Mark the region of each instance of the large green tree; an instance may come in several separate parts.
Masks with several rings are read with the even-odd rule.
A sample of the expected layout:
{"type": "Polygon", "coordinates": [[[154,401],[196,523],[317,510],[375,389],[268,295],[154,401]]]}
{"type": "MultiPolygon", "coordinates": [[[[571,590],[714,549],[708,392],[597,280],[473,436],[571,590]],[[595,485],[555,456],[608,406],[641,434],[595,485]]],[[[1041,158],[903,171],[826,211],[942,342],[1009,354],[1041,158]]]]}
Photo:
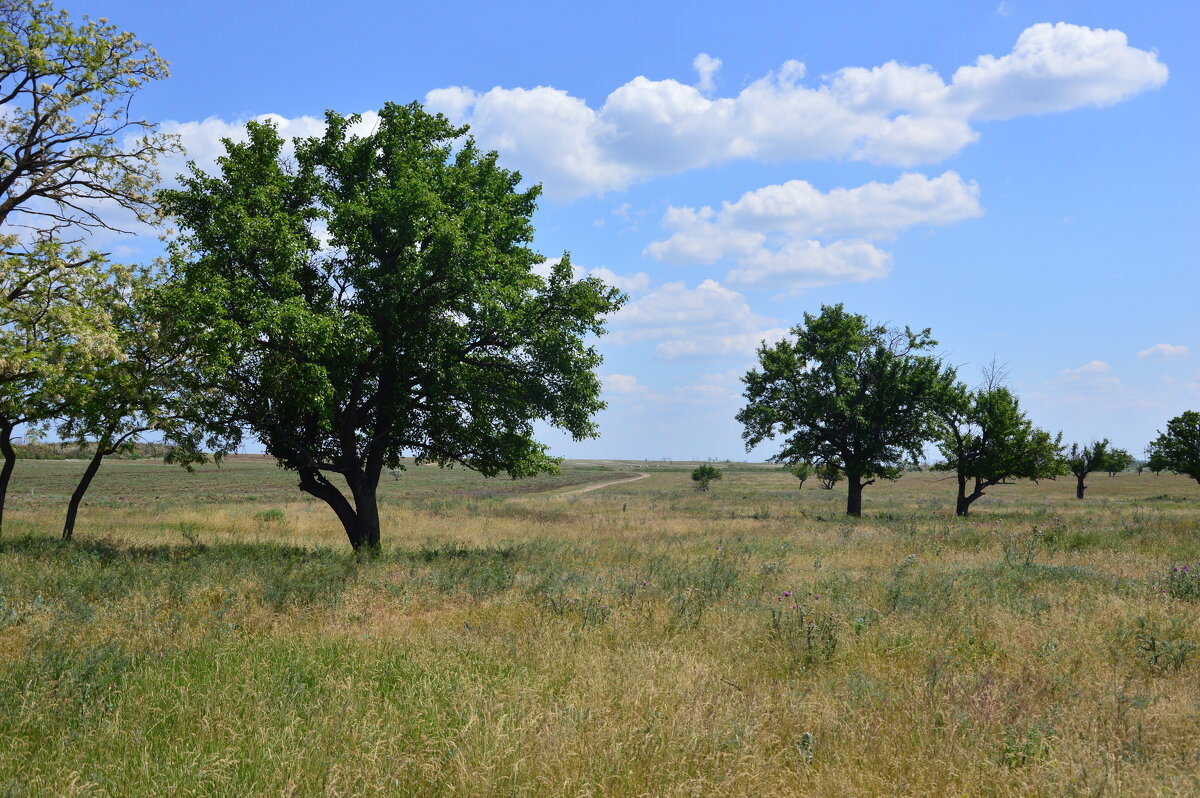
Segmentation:
{"type": "Polygon", "coordinates": [[[931,408],[954,375],[930,351],[936,344],[929,331],[893,330],[846,311],[840,304],[822,307],[820,315],[804,314],[804,323],[792,329],[792,338],[758,349],[759,366],[744,376],[746,406],[737,414],[748,450],[773,437],[784,436],[784,447],[771,459],[788,464],[806,460],[839,464],[848,482],[847,514],[861,516],[862,488],[878,479],[896,479],[902,474],[904,462],[918,460],[923,443],[931,439],[931,408]]]}
{"type": "Polygon", "coordinates": [[[1008,479],[1034,479],[1051,478],[1065,473],[1061,457],[1061,433],[1056,437],[1033,426],[1020,408],[1018,398],[1001,384],[996,371],[992,370],[981,388],[971,390],[961,383],[954,383],[935,406],[940,438],[937,445],[945,460],[935,465],[933,469],[955,473],[957,481],[956,515],[967,516],[972,503],[984,495],[987,489],[1008,479]]]}
{"type": "Polygon", "coordinates": [[[226,142],[218,177],[192,169],[179,190],[162,193],[163,207],[183,232],[170,251],[177,285],[166,294],[174,323],[200,348],[200,370],[227,399],[222,424],[251,430],[283,467],[298,472],[300,489],[330,504],[355,549],[379,547],[380,527],[376,490],[382,469],[400,469],[402,457],[517,477],[555,469],[557,463],[534,438],[532,423],[539,419],[581,438],[596,434],[592,417],[603,405],[595,369],[601,359],[586,337],[603,332],[603,316],[616,310],[624,297],[595,279],[575,281],[565,256],[545,279],[534,270],[544,259],[529,248],[538,187],[521,190],[519,175],[498,167],[496,152],[484,153],[443,117],[426,114],[419,105],[386,104],[372,132],[353,134],[358,118],[327,113],[324,136],[294,141],[294,156],[271,124],[249,123],[246,143],[226,142]],[[343,477],[349,497],[330,478],[343,477]]]}
{"type": "Polygon", "coordinates": [[[1166,432],[1160,431],[1158,437],[1148,446],[1149,460],[1149,468],[1156,473],[1165,470],[1187,475],[1200,482],[1200,411],[1186,411],[1180,415],[1168,421],[1166,432]]]}

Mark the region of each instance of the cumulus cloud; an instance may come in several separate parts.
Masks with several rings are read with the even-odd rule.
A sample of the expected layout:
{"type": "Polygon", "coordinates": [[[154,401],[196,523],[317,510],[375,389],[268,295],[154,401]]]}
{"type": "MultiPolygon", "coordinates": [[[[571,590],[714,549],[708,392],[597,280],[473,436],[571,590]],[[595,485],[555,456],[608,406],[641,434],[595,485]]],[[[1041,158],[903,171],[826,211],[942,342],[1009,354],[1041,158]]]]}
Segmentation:
{"type": "Polygon", "coordinates": [[[644,394],[650,389],[640,383],[635,376],[618,374],[613,374],[602,377],[603,389],[606,394],[610,394],[626,396],[644,394]]]}
{"type": "Polygon", "coordinates": [[[750,83],[735,96],[709,98],[721,60],[702,53],[692,63],[700,78],[696,86],[638,76],[613,91],[597,109],[554,87],[516,88],[496,87],[481,93],[465,87],[443,87],[427,93],[426,106],[472,126],[472,133],[484,146],[502,151],[505,162],[545,185],[548,196],[564,200],[623,188],[638,180],[745,158],[775,162],[842,157],[905,167],[943,160],[979,138],[970,122],[1116,103],[1166,82],[1168,72],[1155,53],[1131,47],[1124,32],[1042,22],[1023,31],[1010,54],[984,55],[957,70],[948,84],[932,67],[889,62],[872,68],[849,66],[806,86],[804,64],[788,60],[780,69],[750,83]]]}
{"type": "Polygon", "coordinates": [[[663,359],[686,357],[707,357],[751,354],[762,340],[777,340],[787,333],[775,320],[755,313],[741,294],[710,279],[691,289],[682,281],[663,284],[625,306],[613,316],[611,342],[621,344],[650,340],[660,340],[655,349],[656,356],[663,359]]]}
{"type": "Polygon", "coordinates": [[[1094,360],[1075,368],[1070,368],[1060,371],[1060,375],[1067,377],[1078,377],[1086,375],[1105,374],[1111,371],[1110,365],[1104,361],[1094,360]]]}
{"type": "Polygon", "coordinates": [[[719,70],[722,64],[721,59],[712,56],[706,53],[699,53],[693,61],[693,67],[697,71],[699,78],[697,86],[701,91],[710,92],[714,87],[713,79],[715,75],[719,70]]]}
{"type": "Polygon", "coordinates": [[[980,56],[974,65],[961,67],[955,73],[946,99],[947,107],[959,109],[961,116],[977,119],[1004,119],[1021,115],[1061,111],[1088,105],[1101,106],[1117,103],[1149,88],[1161,86],[1167,80],[1168,70],[1155,53],[1130,47],[1126,35],[1120,30],[1094,29],[1060,22],[1035,24],[1023,31],[1011,53],[999,58],[989,55],[980,56]]]}
{"type": "Polygon", "coordinates": [[[1164,343],[1160,343],[1138,352],[1137,357],[1143,359],[1182,359],[1190,356],[1190,348],[1186,345],[1175,345],[1164,343]]]}
{"type": "Polygon", "coordinates": [[[730,283],[781,286],[795,288],[847,281],[863,281],[885,276],[891,269],[892,257],[868,241],[887,239],[914,225],[945,225],[981,215],[978,186],[949,171],[933,179],[917,174],[906,174],[890,184],[874,182],[850,189],[838,188],[824,194],[805,181],[797,180],[748,192],[735,202],[725,202],[719,212],[711,208],[669,207],[663,218],[663,227],[674,231],[668,239],[648,244],[645,253],[661,261],[676,263],[709,263],[731,257],[738,265],[726,278],[730,283]],[[823,245],[819,239],[851,237],[823,245]]]}

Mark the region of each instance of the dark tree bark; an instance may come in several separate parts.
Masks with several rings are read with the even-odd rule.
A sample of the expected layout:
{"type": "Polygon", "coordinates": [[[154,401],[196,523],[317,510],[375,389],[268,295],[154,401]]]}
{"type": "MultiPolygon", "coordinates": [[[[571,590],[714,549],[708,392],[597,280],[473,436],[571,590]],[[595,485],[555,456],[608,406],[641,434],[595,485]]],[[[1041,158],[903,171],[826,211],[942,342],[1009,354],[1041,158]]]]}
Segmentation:
{"type": "Polygon", "coordinates": [[[106,454],[111,453],[98,442],[96,451],[88,465],[80,481],[77,485],[69,501],[66,517],[62,534],[62,541],[70,541],[72,538],[79,507],[83,498],[95,475],[98,471],[106,454]]]}
{"type": "Polygon", "coordinates": [[[864,483],[859,474],[847,474],[848,490],[846,514],[850,516],[857,517],[861,517],[862,507],[862,491],[865,484],[870,484],[870,482],[864,483]]]}
{"type": "Polygon", "coordinates": [[[301,490],[327,503],[341,522],[354,551],[366,550],[377,551],[380,547],[380,528],[376,490],[379,477],[350,475],[345,477],[354,501],[353,506],[338,487],[332,483],[315,467],[299,468],[301,490]]]}
{"type": "Polygon", "coordinates": [[[3,454],[4,461],[0,473],[0,532],[2,532],[3,515],[8,488],[15,465],[16,455],[11,442],[12,434],[15,427],[14,423],[6,422],[0,428],[0,450],[3,454]]]}
{"type": "Polygon", "coordinates": [[[1077,475],[1076,498],[1080,500],[1084,499],[1084,493],[1086,489],[1085,480],[1086,474],[1077,475]]]}

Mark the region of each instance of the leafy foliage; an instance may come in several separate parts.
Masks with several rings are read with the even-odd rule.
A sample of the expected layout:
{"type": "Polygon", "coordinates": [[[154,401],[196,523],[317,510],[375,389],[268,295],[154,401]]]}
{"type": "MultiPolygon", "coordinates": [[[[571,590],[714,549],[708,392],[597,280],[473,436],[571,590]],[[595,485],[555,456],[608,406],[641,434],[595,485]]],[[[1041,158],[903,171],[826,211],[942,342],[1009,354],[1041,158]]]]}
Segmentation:
{"type": "Polygon", "coordinates": [[[382,469],[397,469],[404,454],[442,465],[459,463],[488,475],[524,476],[555,469],[556,463],[533,437],[532,421],[542,419],[582,439],[596,434],[591,416],[603,407],[594,370],[601,358],[583,339],[603,331],[602,317],[620,307],[622,295],[593,278],[574,282],[567,256],[554,266],[547,280],[533,270],[543,259],[527,247],[538,188],[519,190],[520,175],[498,168],[496,152],[482,153],[443,117],[426,114],[418,105],[386,104],[375,130],[362,136],[351,132],[360,119],[328,112],[325,136],[295,141],[295,164],[289,165],[283,140],[269,123],[249,123],[247,143],[227,142],[218,177],[193,169],[180,190],[163,192],[163,206],[186,233],[172,245],[171,265],[180,282],[167,296],[177,325],[203,352],[203,373],[228,398],[222,422],[232,434],[242,425],[252,430],[284,467],[299,472],[301,489],[331,504],[355,547],[379,545],[375,489],[382,469]],[[327,478],[341,473],[351,491],[353,506],[327,478]]]}
{"type": "Polygon", "coordinates": [[[1077,488],[1076,495],[1078,499],[1083,499],[1086,488],[1085,479],[1091,472],[1105,470],[1111,453],[1108,438],[1098,441],[1094,441],[1086,445],[1072,444],[1065,458],[1065,464],[1069,472],[1075,476],[1077,481],[1077,488]]]}
{"type": "Polygon", "coordinates": [[[950,385],[938,405],[937,415],[940,437],[938,447],[945,460],[935,465],[934,470],[953,472],[958,480],[957,515],[968,515],[970,504],[986,493],[986,489],[1008,479],[1023,478],[1036,480],[1055,477],[1065,472],[1061,457],[1061,433],[1056,437],[1033,426],[1020,408],[1018,399],[1005,387],[991,379],[978,390],[971,390],[961,383],[950,385]]]}
{"type": "Polygon", "coordinates": [[[693,470],[691,474],[691,479],[697,483],[697,489],[704,492],[709,490],[711,482],[723,479],[723,471],[710,464],[702,464],[693,470]]]}
{"type": "Polygon", "coordinates": [[[1156,473],[1163,470],[1168,470],[1187,475],[1200,482],[1200,411],[1186,411],[1180,415],[1168,421],[1166,432],[1160,431],[1158,437],[1149,445],[1149,468],[1156,473]]]}
{"type": "Polygon", "coordinates": [[[744,375],[746,406],[738,413],[747,449],[780,435],[785,437],[784,446],[772,459],[777,462],[792,463],[804,460],[839,463],[849,482],[847,514],[861,514],[861,488],[879,478],[892,480],[901,476],[904,460],[918,460],[920,447],[930,436],[929,410],[941,387],[952,375],[934,355],[922,354],[937,345],[927,329],[918,333],[906,328],[903,332],[872,324],[862,315],[850,314],[841,305],[823,306],[820,315],[805,314],[804,323],[792,329],[793,339],[759,347],[759,367],[744,375]]]}

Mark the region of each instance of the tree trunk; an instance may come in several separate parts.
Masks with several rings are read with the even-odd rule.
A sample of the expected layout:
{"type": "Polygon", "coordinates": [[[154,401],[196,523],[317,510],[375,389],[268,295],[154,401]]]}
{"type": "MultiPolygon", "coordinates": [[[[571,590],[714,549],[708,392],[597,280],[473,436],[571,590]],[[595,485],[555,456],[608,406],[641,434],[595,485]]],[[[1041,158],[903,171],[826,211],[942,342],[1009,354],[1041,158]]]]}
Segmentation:
{"type": "Polygon", "coordinates": [[[958,489],[956,505],[956,516],[965,517],[968,515],[970,502],[967,498],[966,493],[966,477],[963,475],[958,475],[958,489]]]}
{"type": "Polygon", "coordinates": [[[378,551],[381,545],[377,498],[377,479],[348,477],[347,482],[354,500],[354,505],[316,468],[300,468],[300,489],[326,502],[335,512],[342,524],[351,546],[356,552],[361,550],[378,551]]]}
{"type": "Polygon", "coordinates": [[[864,486],[860,475],[856,474],[847,474],[848,490],[846,515],[857,517],[861,517],[862,501],[862,491],[864,486]]]}
{"type": "Polygon", "coordinates": [[[62,534],[62,541],[68,541],[72,539],[79,506],[95,475],[98,471],[106,454],[110,453],[108,436],[104,436],[104,446],[97,440],[96,450],[84,473],[76,487],[69,501],[66,517],[62,534]]]}
{"type": "Polygon", "coordinates": [[[13,471],[15,467],[16,455],[11,442],[12,433],[16,424],[6,422],[0,426],[0,450],[3,454],[4,461],[0,473],[0,532],[2,532],[3,515],[7,491],[13,471]]]}
{"type": "Polygon", "coordinates": [[[1080,500],[1084,499],[1084,493],[1086,489],[1085,480],[1086,474],[1082,475],[1077,475],[1077,481],[1076,498],[1080,500]]]}

